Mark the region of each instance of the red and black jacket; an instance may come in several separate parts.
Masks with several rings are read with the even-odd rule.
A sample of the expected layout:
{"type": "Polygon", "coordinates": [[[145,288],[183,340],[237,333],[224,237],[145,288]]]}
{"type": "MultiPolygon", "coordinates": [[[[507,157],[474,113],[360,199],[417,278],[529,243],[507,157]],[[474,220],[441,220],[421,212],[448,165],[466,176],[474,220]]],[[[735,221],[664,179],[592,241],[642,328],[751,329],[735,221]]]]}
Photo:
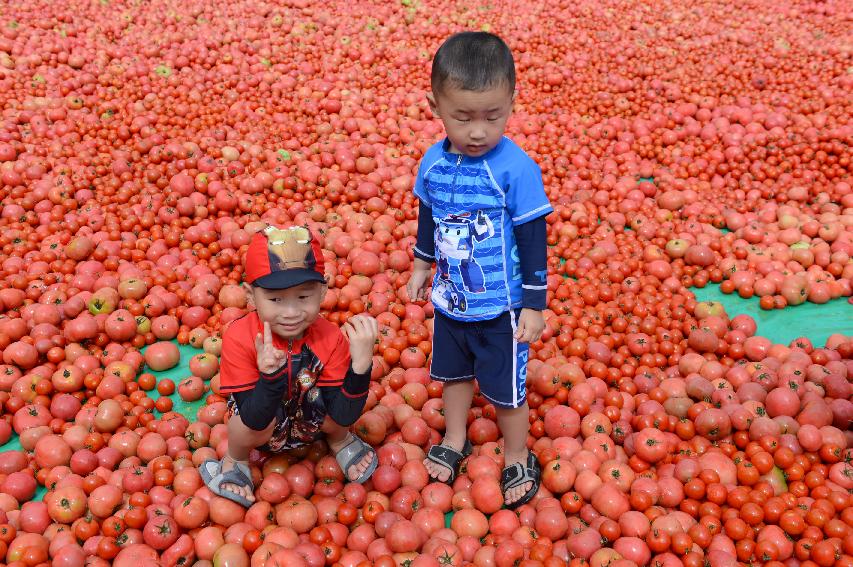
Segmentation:
{"type": "Polygon", "coordinates": [[[318,318],[306,331],[301,339],[289,341],[273,335],[273,345],[288,354],[287,361],[281,369],[270,375],[260,373],[257,367],[256,337],[262,335],[262,326],[257,313],[253,311],[232,323],[224,333],[220,367],[220,394],[234,396],[243,423],[252,429],[263,430],[268,426],[282,406],[289,407],[296,413],[304,393],[316,387],[322,395],[326,413],[338,424],[348,426],[355,422],[361,413],[367,396],[371,371],[360,374],[353,373],[350,360],[349,343],[339,328],[322,318],[318,318]]]}

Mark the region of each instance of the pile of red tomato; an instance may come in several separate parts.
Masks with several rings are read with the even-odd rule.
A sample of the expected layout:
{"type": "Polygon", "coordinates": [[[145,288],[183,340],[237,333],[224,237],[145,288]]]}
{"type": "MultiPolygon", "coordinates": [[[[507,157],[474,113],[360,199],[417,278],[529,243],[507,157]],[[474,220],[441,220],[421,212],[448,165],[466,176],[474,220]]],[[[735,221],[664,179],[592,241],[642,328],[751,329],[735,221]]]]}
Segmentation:
{"type": "MultiPolygon", "coordinates": [[[[770,310],[851,296],[853,273],[853,193],[850,180],[853,91],[847,6],[842,0],[738,3],[670,2],[666,8],[623,0],[534,2],[330,1],[141,2],[32,0],[0,14],[0,445],[15,436],[23,449],[0,451],[0,563],[11,567],[148,566],[274,567],[472,565],[482,566],[853,566],[853,339],[837,334],[817,346],[804,337],[782,346],[757,335],[754,319],[696,299],[689,289],[715,283],[770,310]],[[491,29],[505,37],[515,52],[519,78],[517,102],[507,133],[538,161],[555,211],[548,219],[549,271],[545,334],[533,347],[528,374],[531,448],[543,466],[542,487],[536,499],[514,512],[503,509],[499,480],[503,460],[494,407],[477,395],[467,435],[476,448],[452,487],[429,481],[421,459],[444,430],[440,385],[429,380],[432,307],[406,298],[418,208],[411,190],[420,157],[442,134],[425,101],[431,55],[445,37],[461,29],[491,29]],[[331,283],[322,314],[335,323],[368,311],[381,327],[367,408],[353,430],[377,448],[380,466],[366,485],[349,484],[322,442],[284,455],[251,454],[257,501],[248,511],[204,488],[196,466],[226,451],[225,400],[217,392],[222,329],[249,308],[240,283],[242,257],[253,232],[267,221],[309,223],[321,235],[331,283]],[[199,348],[179,383],[151,374],[179,364],[178,342],[199,348]],[[170,395],[203,403],[195,416],[175,413],[170,395]]],[[[841,298],[826,309],[851,310],[841,298]]]]}

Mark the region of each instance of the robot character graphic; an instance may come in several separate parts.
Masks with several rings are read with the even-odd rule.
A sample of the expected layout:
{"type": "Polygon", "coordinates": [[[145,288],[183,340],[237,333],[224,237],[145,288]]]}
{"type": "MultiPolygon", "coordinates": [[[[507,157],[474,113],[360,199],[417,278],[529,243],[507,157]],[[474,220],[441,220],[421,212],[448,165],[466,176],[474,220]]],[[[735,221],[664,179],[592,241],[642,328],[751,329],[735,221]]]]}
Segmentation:
{"type": "Polygon", "coordinates": [[[467,305],[466,293],[483,293],[485,289],[485,278],[483,270],[474,258],[475,245],[495,235],[494,227],[488,215],[478,209],[474,219],[472,213],[467,212],[456,215],[450,215],[438,221],[436,228],[436,237],[437,291],[436,295],[440,306],[451,311],[466,312],[467,305]],[[461,276],[463,285],[461,290],[450,277],[451,264],[457,266],[461,276]]]}

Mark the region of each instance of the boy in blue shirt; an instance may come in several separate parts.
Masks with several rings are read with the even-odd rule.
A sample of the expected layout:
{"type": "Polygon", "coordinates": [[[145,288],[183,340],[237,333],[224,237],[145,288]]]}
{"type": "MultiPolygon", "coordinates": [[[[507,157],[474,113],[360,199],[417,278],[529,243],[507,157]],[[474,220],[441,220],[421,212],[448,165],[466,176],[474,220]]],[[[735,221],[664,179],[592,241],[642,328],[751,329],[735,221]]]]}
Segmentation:
{"type": "Polygon", "coordinates": [[[529,426],[525,387],[529,343],[538,340],[544,327],[542,312],[546,305],[546,215],[553,211],[544,192],[540,169],[517,145],[503,135],[515,99],[515,67],[510,49],[498,36],[482,32],[462,32],[451,37],[438,49],[433,62],[429,100],[431,111],[442,120],[448,137],[428,149],[420,165],[414,190],[420,201],[418,232],[413,273],[407,285],[410,299],[425,299],[433,261],[437,265],[430,298],[435,307],[431,377],[444,383],[443,397],[447,431],[440,445],[432,446],[424,463],[433,479],[452,484],[462,459],[472,451],[465,431],[476,377],[482,394],[496,407],[499,426],[504,436],[505,466],[501,479],[506,506],[513,509],[529,501],[539,489],[540,471],[536,458],[526,447],[529,426]]]}

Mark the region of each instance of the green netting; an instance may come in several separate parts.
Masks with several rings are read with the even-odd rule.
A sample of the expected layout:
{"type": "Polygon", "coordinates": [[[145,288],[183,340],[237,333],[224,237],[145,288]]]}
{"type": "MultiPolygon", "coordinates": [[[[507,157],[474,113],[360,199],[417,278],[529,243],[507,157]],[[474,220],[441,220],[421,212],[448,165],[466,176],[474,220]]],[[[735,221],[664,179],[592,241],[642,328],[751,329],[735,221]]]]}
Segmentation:
{"type": "Polygon", "coordinates": [[[744,299],[736,294],[723,294],[717,284],[710,284],[703,288],[691,288],[698,301],[716,301],[723,304],[730,318],[740,314],[747,314],[754,318],[758,326],[757,334],[766,337],[775,343],[786,344],[799,337],[808,337],[816,347],[823,346],[831,334],[838,333],[849,336],[853,335],[853,305],[849,304],[846,298],[840,298],[821,305],[808,302],[798,306],[790,306],[780,310],[761,310],[758,298],[744,299]]]}
{"type": "MultiPolygon", "coordinates": [[[[191,357],[203,351],[187,345],[181,345],[175,341],[181,354],[179,364],[173,368],[162,372],[154,372],[147,368],[143,370],[149,372],[156,376],[158,384],[161,379],[169,378],[174,381],[176,385],[182,380],[190,376],[189,363],[191,357]]],[[[191,422],[196,421],[197,410],[204,405],[206,396],[195,402],[184,402],[176,392],[169,397],[173,403],[173,410],[183,415],[191,422]]],[[[18,437],[14,432],[9,441],[0,447],[0,452],[14,450],[22,450],[18,437]]],[[[46,492],[44,487],[38,486],[34,500],[38,501],[42,499],[46,492]]],[[[156,400],[161,396],[153,389],[148,395],[156,400]]],[[[155,414],[158,418],[161,414],[155,410],[155,414]]]]}

